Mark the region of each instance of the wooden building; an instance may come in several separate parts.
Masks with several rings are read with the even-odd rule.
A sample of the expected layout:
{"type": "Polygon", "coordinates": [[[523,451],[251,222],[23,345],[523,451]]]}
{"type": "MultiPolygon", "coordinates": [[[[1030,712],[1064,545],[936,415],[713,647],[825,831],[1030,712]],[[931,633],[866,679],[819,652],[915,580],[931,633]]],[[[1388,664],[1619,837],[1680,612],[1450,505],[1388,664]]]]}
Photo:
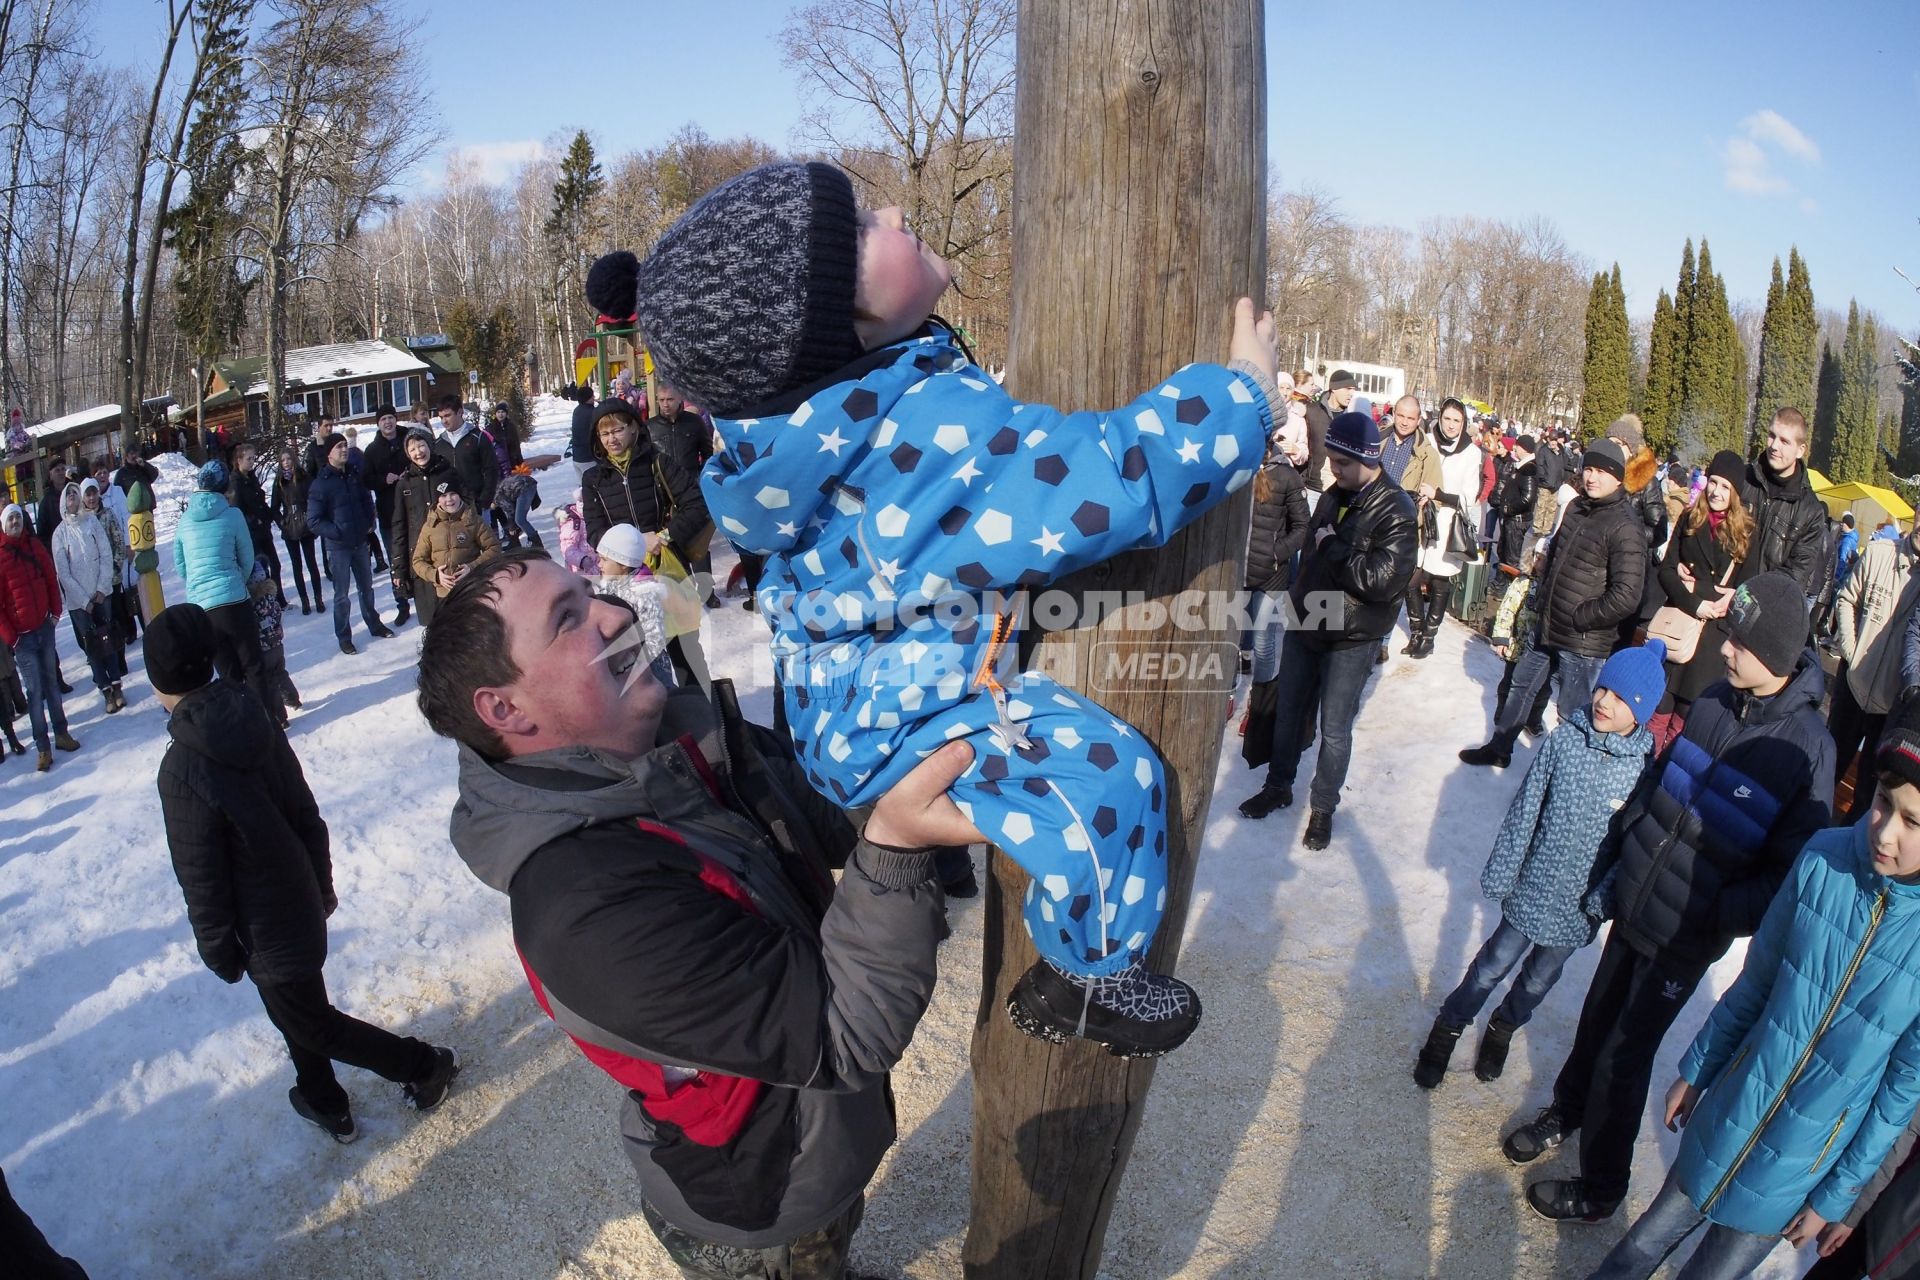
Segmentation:
{"type": "MultiPolygon", "coordinates": [[[[290,410],[296,405],[307,421],[324,413],[342,422],[373,422],[377,407],[390,402],[403,416],[413,404],[426,403],[453,387],[459,379],[417,355],[398,342],[374,339],[290,350],[286,362],[286,393],[290,410]]],[[[265,356],[215,362],[209,373],[202,410],[206,432],[241,432],[250,436],[270,433],[272,427],[265,356]]]]}
{"type": "Polygon", "coordinates": [[[9,452],[0,461],[0,484],[4,485],[8,501],[26,504],[38,501],[46,463],[56,460],[83,464],[102,457],[119,458],[120,405],[109,403],[26,426],[31,448],[9,452]]]}

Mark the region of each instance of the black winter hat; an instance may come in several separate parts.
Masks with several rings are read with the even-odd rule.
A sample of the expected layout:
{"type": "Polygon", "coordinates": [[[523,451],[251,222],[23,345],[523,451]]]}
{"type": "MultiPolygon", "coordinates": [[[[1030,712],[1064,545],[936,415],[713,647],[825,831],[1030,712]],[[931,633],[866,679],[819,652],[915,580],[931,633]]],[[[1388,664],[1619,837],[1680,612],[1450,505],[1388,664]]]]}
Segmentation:
{"type": "Polygon", "coordinates": [[[164,609],[151,620],[144,632],[143,649],[145,668],[152,687],[160,694],[182,695],[200,688],[213,679],[216,632],[205,610],[198,605],[183,603],[164,609]]]}
{"type": "Polygon", "coordinates": [[[321,441],[321,452],[323,459],[330,454],[335,447],[346,442],[346,437],[341,432],[331,432],[321,441]]]}
{"type": "Polygon", "coordinates": [[[1757,575],[1737,588],[1725,619],[1728,633],[1733,639],[1756,656],[1773,676],[1787,676],[1794,670],[1808,642],[1809,627],[1806,600],[1799,583],[1783,572],[1775,570],[1757,575]]]}
{"type": "Polygon", "coordinates": [[[1740,455],[1730,450],[1721,450],[1714,455],[1706,471],[1707,477],[1719,477],[1727,481],[1738,491],[1745,488],[1747,481],[1747,464],[1740,455]]]}
{"type": "Polygon", "coordinates": [[[1604,437],[1591,442],[1587,447],[1582,458],[1582,468],[1603,469],[1624,482],[1627,463],[1626,453],[1617,441],[1604,437]]]}
{"type": "Polygon", "coordinates": [[[404,434],[403,445],[416,439],[422,440],[431,448],[435,443],[435,437],[431,431],[423,427],[416,425],[408,428],[404,434]]]}
{"type": "Polygon", "coordinates": [[[1357,387],[1357,376],[1349,370],[1340,369],[1334,371],[1331,375],[1328,382],[1328,390],[1357,387]]]}
{"type": "Polygon", "coordinates": [[[1515,446],[1530,454],[1536,453],[1538,449],[1538,442],[1532,434],[1522,434],[1516,439],[1515,446]]]}
{"type": "Polygon", "coordinates": [[[615,396],[602,401],[595,409],[592,418],[592,427],[596,437],[602,420],[616,416],[624,416],[644,425],[641,411],[629,402],[619,397],[615,396]]]}
{"type": "Polygon", "coordinates": [[[1886,721],[1876,759],[1877,770],[1884,773],[1892,773],[1911,785],[1920,787],[1920,698],[1905,700],[1886,721]]]}
{"type": "Polygon", "coordinates": [[[780,394],[824,378],[862,354],[853,319],[859,243],[858,212],[849,178],[831,163],[770,164],[741,175],[704,196],[661,237],[624,288],[620,276],[632,255],[607,255],[591,269],[587,298],[609,315],[629,304],[661,378],[715,417],[730,417],[780,394]]]}

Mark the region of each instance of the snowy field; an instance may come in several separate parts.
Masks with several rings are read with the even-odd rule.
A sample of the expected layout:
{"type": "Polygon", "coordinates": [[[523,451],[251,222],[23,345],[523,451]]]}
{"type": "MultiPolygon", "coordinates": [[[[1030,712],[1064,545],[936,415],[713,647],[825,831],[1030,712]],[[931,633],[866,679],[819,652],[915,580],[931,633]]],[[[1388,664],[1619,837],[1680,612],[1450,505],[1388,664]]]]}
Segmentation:
{"type": "MultiPolygon", "coordinates": [[[[331,922],[330,992],[345,1011],[458,1048],[466,1066],[444,1106],[416,1119],[393,1085],[342,1067],[363,1136],[342,1148],[294,1116],[286,1100],[293,1072],[250,984],[229,988],[200,966],[168,859],[153,782],[166,730],[135,650],[126,713],[107,719],[64,624],[59,628],[74,732],[85,748],[36,776],[30,758],[0,762],[0,1159],[17,1198],[59,1247],[99,1277],[675,1277],[638,1214],[637,1184],[613,1126],[619,1091],[538,1012],[511,952],[506,901],[467,873],[445,839],[454,793],[454,749],[428,732],[412,699],[418,626],[370,643],[356,619],[357,657],[338,654],[328,619],[288,615],[288,664],[305,700],[289,731],[331,830],[340,909],[331,922]]],[[[1498,915],[1476,886],[1492,836],[1523,771],[1468,770],[1453,752],[1484,737],[1499,660],[1451,621],[1428,662],[1395,657],[1370,688],[1332,849],[1301,851],[1302,808],[1249,824],[1233,809],[1256,785],[1228,728],[1180,971],[1203,990],[1209,1016],[1190,1045],[1161,1064],[1107,1239],[1103,1277],[1584,1277],[1628,1223],[1556,1228],[1525,1209],[1523,1174],[1499,1155],[1499,1134],[1544,1103],[1599,949],[1583,950],[1517,1044],[1506,1077],[1489,1086],[1471,1076],[1472,1031],[1438,1092],[1418,1091],[1408,1072],[1434,1010],[1498,915]]],[[[957,901],[934,1005],[896,1074],[902,1138],[874,1181],[854,1262],[887,1276],[957,1277],[968,1200],[968,1045],[978,992],[981,904],[957,901]]],[[[737,679],[750,716],[770,715],[763,624],[732,606],[711,614],[703,642],[717,672],[737,679]]],[[[1669,1039],[1656,1078],[1655,1103],[1692,1033],[1738,966],[1738,953],[1719,965],[1669,1039]]],[[[1648,1119],[1630,1208],[1650,1200],[1677,1141],[1648,1119]]],[[[543,399],[531,453],[564,449],[567,405],[543,399]]],[[[542,476],[542,532],[576,483],[565,462],[542,476]]],[[[1805,1265],[1780,1247],[1763,1276],[1791,1277],[1805,1265]]],[[[180,464],[161,486],[177,498],[189,479],[180,464]]],[[[168,600],[181,598],[164,540],[168,600]]],[[[174,504],[162,496],[162,540],[169,539],[174,504]]]]}

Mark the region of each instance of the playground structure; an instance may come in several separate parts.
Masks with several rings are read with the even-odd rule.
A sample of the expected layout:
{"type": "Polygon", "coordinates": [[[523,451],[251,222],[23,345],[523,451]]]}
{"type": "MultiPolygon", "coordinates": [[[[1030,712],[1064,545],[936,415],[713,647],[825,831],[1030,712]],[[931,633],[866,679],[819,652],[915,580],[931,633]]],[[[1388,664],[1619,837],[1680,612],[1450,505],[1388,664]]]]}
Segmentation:
{"type": "Polygon", "coordinates": [[[652,359],[644,346],[639,344],[637,327],[602,323],[596,325],[593,335],[582,339],[576,346],[574,354],[574,379],[577,384],[594,386],[598,400],[606,398],[609,386],[625,371],[636,386],[651,382],[654,371],[652,359]]]}

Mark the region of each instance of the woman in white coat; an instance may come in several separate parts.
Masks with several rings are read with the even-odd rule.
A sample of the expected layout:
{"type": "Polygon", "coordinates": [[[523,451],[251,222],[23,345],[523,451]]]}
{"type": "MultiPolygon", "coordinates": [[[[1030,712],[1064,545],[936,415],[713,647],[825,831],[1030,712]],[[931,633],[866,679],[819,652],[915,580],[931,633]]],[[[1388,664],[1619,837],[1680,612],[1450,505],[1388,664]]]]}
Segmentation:
{"type": "Polygon", "coordinates": [[[64,606],[68,611],[76,640],[89,663],[96,688],[103,694],[108,712],[115,713],[126,705],[119,689],[125,656],[115,641],[110,607],[117,566],[112,536],[102,520],[98,484],[90,477],[80,484],[66,484],[61,496],[62,522],[54,529],[52,552],[64,606]]]}
{"type": "Polygon", "coordinates": [[[1480,508],[1477,498],[1482,480],[1483,456],[1468,434],[1466,409],[1460,401],[1451,398],[1443,402],[1431,439],[1441,458],[1441,484],[1422,484],[1415,493],[1419,508],[1420,548],[1406,598],[1411,636],[1402,652],[1419,659],[1429,656],[1452,595],[1454,580],[1465,564],[1479,557],[1475,532],[1479,528],[1480,508]],[[1457,523],[1471,552],[1458,553],[1447,550],[1457,523]]]}

